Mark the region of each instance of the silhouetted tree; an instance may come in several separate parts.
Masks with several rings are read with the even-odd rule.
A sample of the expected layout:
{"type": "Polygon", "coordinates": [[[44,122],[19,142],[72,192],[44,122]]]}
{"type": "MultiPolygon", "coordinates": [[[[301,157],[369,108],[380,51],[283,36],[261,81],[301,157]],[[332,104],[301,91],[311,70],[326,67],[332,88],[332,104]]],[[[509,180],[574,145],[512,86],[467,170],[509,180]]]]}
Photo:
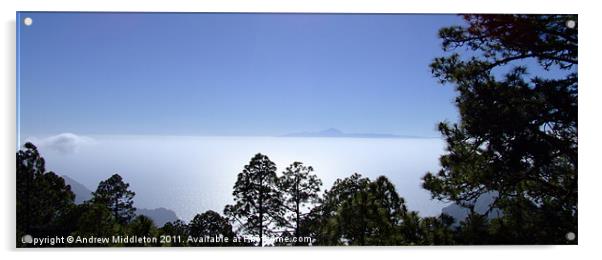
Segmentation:
{"type": "MultiPolygon", "coordinates": [[[[311,208],[308,213],[304,214],[299,225],[302,236],[306,236],[312,238],[313,241],[310,243],[303,243],[303,245],[327,245],[330,238],[326,230],[328,219],[325,217],[328,213],[323,206],[323,204],[320,204],[315,207],[311,208]]],[[[286,234],[282,233],[283,238],[286,235],[293,236],[288,231],[286,234]]],[[[320,198],[319,201],[323,201],[320,198]]]]}
{"type": "Polygon", "coordinates": [[[454,232],[452,228],[452,224],[454,223],[454,219],[450,215],[442,214],[437,217],[425,217],[420,220],[420,227],[422,235],[421,240],[418,244],[427,245],[451,245],[455,243],[454,236],[454,232]]]}
{"type": "Polygon", "coordinates": [[[144,215],[138,215],[129,223],[128,227],[129,231],[128,233],[132,235],[143,236],[152,236],[156,231],[156,227],[153,220],[148,217],[144,215]]]}
{"type": "MultiPolygon", "coordinates": [[[[74,233],[74,235],[83,236],[110,237],[118,233],[122,228],[112,214],[111,210],[105,204],[87,202],[78,206],[83,211],[77,223],[77,229],[74,233]]],[[[85,246],[107,246],[109,245],[100,243],[98,244],[85,244],[85,246]]]]}
{"type": "Polygon", "coordinates": [[[244,166],[243,172],[239,173],[234,188],[233,194],[235,204],[226,206],[224,210],[224,214],[236,221],[242,231],[259,237],[259,246],[263,246],[263,236],[275,233],[274,227],[281,225],[284,221],[283,215],[284,211],[282,194],[279,191],[277,186],[278,180],[276,173],[276,166],[266,155],[256,154],[251,160],[249,164],[244,166]]]}
{"type": "Polygon", "coordinates": [[[407,211],[405,204],[405,200],[398,194],[393,183],[392,183],[384,176],[379,176],[377,179],[369,184],[368,189],[370,196],[369,206],[371,218],[370,225],[370,231],[367,237],[367,243],[371,245],[400,245],[402,238],[399,229],[402,222],[402,217],[407,211]]]}
{"type": "Polygon", "coordinates": [[[406,245],[420,245],[425,244],[426,230],[423,230],[421,224],[422,219],[416,211],[408,211],[403,214],[402,218],[402,222],[400,226],[401,237],[402,239],[401,244],[406,245]]]}
{"type": "Polygon", "coordinates": [[[198,243],[193,246],[229,246],[233,245],[233,239],[235,236],[232,226],[227,219],[223,217],[218,213],[211,210],[209,210],[201,214],[197,214],[189,224],[189,234],[193,236],[205,238],[206,237],[212,237],[227,238],[227,242],[211,243],[208,242],[198,243]]]}
{"type": "Polygon", "coordinates": [[[160,233],[166,236],[179,237],[179,240],[175,239],[170,239],[167,245],[174,247],[186,246],[186,240],[189,234],[189,229],[187,224],[181,220],[177,220],[172,222],[168,222],[164,224],[164,226],[160,229],[160,233]]]}
{"type": "MultiPolygon", "coordinates": [[[[295,162],[288,167],[287,167],[279,181],[278,186],[284,197],[284,207],[287,212],[286,215],[287,221],[286,226],[294,231],[293,235],[298,238],[303,235],[301,227],[302,221],[310,208],[304,208],[317,202],[319,197],[318,193],[322,184],[321,180],[314,174],[311,174],[313,167],[304,165],[300,162],[295,162]]],[[[298,241],[295,245],[299,245],[298,241]]]]}
{"type": "MultiPolygon", "coordinates": [[[[137,215],[127,226],[127,230],[129,235],[141,237],[149,237],[147,238],[155,237],[158,233],[157,227],[155,225],[153,220],[148,217],[144,215],[137,215]]],[[[158,243],[145,243],[147,244],[139,243],[135,243],[133,244],[127,244],[127,246],[154,246],[161,245],[158,243]]]]}
{"type": "Polygon", "coordinates": [[[399,197],[393,184],[384,176],[380,176],[377,180],[368,182],[366,186],[357,191],[352,195],[350,200],[343,201],[339,207],[334,221],[339,227],[340,239],[347,244],[354,245],[398,245],[401,241],[401,236],[398,230],[401,222],[401,217],[406,210],[403,199],[399,197]]]}
{"type": "Polygon", "coordinates": [[[455,103],[459,109],[461,120],[457,123],[440,123],[439,129],[447,143],[447,153],[440,158],[442,169],[437,173],[428,173],[424,178],[423,186],[431,192],[434,198],[452,201],[463,204],[472,204],[480,195],[493,191],[498,192],[499,196],[491,206],[502,210],[504,216],[497,222],[499,234],[493,233],[501,243],[549,243],[553,244],[566,243],[565,234],[569,232],[577,232],[577,162],[577,29],[566,26],[568,20],[577,21],[577,15],[464,15],[468,26],[455,26],[441,29],[439,34],[443,41],[443,50],[452,52],[457,49],[467,48],[469,52],[457,52],[445,57],[438,58],[431,64],[432,72],[443,83],[453,84],[458,93],[455,103]],[[530,77],[525,65],[529,62],[539,64],[544,71],[530,77]]]}
{"type": "Polygon", "coordinates": [[[16,178],[17,182],[16,186],[16,211],[18,246],[23,246],[20,241],[21,236],[27,234],[34,236],[49,236],[56,235],[62,228],[56,225],[74,203],[75,196],[72,192],[69,185],[65,184],[64,179],[53,172],[46,172],[45,165],[45,161],[38,151],[36,146],[29,142],[24,145],[23,149],[18,151],[16,155],[16,178]]]}
{"type": "MultiPolygon", "coordinates": [[[[360,192],[366,189],[370,181],[368,178],[364,178],[359,173],[355,173],[349,177],[342,179],[337,179],[334,183],[330,190],[325,190],[321,205],[312,211],[312,220],[314,229],[311,236],[315,237],[317,245],[337,245],[345,243],[341,240],[343,230],[339,220],[337,222],[338,213],[339,209],[343,206],[343,203],[350,203],[356,193],[360,192]]],[[[361,225],[364,223],[356,223],[356,225],[361,225]]]]}
{"type": "Polygon", "coordinates": [[[290,233],[288,230],[284,230],[279,237],[277,237],[274,243],[274,246],[290,246],[299,245],[302,243],[292,242],[295,237],[299,238],[296,236],[295,235],[290,233]]]}
{"type": "Polygon", "coordinates": [[[133,198],[136,194],[134,192],[129,190],[129,184],[124,182],[121,176],[117,174],[113,174],[109,179],[100,182],[97,189],[93,194],[92,202],[106,205],[111,211],[116,220],[121,224],[127,224],[135,215],[136,208],[133,205],[133,198]]]}
{"type": "Polygon", "coordinates": [[[406,211],[404,201],[397,193],[393,184],[386,177],[381,176],[373,182],[356,173],[351,176],[342,180],[337,180],[330,191],[326,191],[323,202],[313,213],[318,215],[315,226],[319,230],[313,231],[316,236],[316,244],[331,245],[399,245],[402,241],[402,235],[400,229],[402,218],[406,211]]]}
{"type": "Polygon", "coordinates": [[[485,215],[477,214],[475,212],[471,212],[464,220],[460,222],[460,225],[458,229],[457,239],[459,244],[466,245],[478,245],[491,244],[489,237],[488,226],[489,221],[485,215]]]}

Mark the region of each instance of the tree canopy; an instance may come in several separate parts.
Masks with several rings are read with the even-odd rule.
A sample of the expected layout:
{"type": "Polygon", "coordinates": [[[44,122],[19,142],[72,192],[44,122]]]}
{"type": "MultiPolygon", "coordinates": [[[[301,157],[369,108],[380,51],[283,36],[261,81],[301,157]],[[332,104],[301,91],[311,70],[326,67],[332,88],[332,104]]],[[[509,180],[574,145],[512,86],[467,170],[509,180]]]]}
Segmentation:
{"type": "Polygon", "coordinates": [[[263,236],[275,234],[274,227],[282,225],[284,221],[283,217],[284,213],[282,192],[278,188],[278,179],[276,173],[276,165],[265,155],[257,153],[238,175],[234,188],[233,194],[235,204],[226,206],[224,210],[225,215],[233,219],[239,226],[242,231],[251,235],[256,235],[259,239],[259,245],[263,245],[263,236]]]}
{"type": "Polygon", "coordinates": [[[311,173],[314,167],[306,166],[301,162],[295,162],[286,168],[279,180],[278,188],[283,194],[284,198],[284,202],[283,206],[286,211],[286,221],[285,226],[292,229],[294,237],[300,237],[302,234],[301,224],[303,219],[307,214],[312,205],[317,203],[319,200],[319,193],[322,182],[316,175],[311,173]]]}
{"type": "Polygon", "coordinates": [[[117,221],[122,224],[128,223],[135,215],[136,208],[133,205],[133,197],[135,196],[135,192],[129,190],[129,184],[123,181],[122,176],[115,174],[108,179],[100,182],[97,189],[93,194],[92,202],[99,203],[107,206],[111,211],[117,221]]]}
{"type": "Polygon", "coordinates": [[[447,144],[447,153],[440,158],[442,169],[436,173],[428,173],[424,178],[423,187],[431,191],[434,198],[452,201],[470,207],[479,196],[491,191],[499,192],[498,196],[491,206],[502,210],[504,216],[495,222],[499,243],[566,243],[565,234],[577,230],[577,29],[566,26],[568,20],[576,22],[578,17],[570,15],[464,15],[468,26],[455,26],[441,29],[439,34],[443,42],[443,49],[451,54],[435,59],[431,66],[433,74],[443,83],[453,85],[458,93],[455,103],[460,113],[460,121],[456,123],[443,122],[439,124],[439,129],[447,144]],[[536,62],[544,71],[531,75],[525,64],[529,62],[536,62]]]}
{"type": "Polygon", "coordinates": [[[233,230],[232,226],[228,220],[215,211],[210,210],[201,214],[197,214],[193,219],[188,226],[189,234],[193,236],[200,237],[211,237],[228,238],[227,242],[211,243],[197,243],[197,245],[204,246],[224,246],[233,245],[233,240],[236,235],[233,230]]]}
{"type": "Polygon", "coordinates": [[[16,159],[16,194],[17,232],[18,237],[25,234],[44,236],[50,235],[61,229],[59,223],[62,216],[68,212],[73,203],[75,196],[71,190],[69,185],[66,185],[63,179],[52,171],[48,172],[46,171],[44,158],[40,155],[36,146],[29,142],[24,145],[24,149],[17,152],[16,159]]]}

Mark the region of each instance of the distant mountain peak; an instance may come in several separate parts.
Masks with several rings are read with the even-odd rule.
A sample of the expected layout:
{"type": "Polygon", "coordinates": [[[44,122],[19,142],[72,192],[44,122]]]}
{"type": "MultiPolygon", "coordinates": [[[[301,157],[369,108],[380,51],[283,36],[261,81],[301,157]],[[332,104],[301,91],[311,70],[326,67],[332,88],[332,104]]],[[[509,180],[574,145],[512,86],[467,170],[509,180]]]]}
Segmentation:
{"type": "Polygon", "coordinates": [[[422,138],[420,137],[403,136],[391,134],[371,133],[346,133],[338,129],[334,128],[330,128],[315,132],[303,132],[287,134],[281,137],[336,137],[357,138],[422,138]]]}
{"type": "MultiPolygon", "coordinates": [[[[474,209],[477,214],[485,214],[489,210],[491,211],[486,215],[489,220],[503,216],[503,212],[498,208],[494,208],[490,210],[491,205],[499,195],[499,193],[495,191],[490,191],[479,196],[472,204],[474,204],[474,209]]],[[[442,209],[442,213],[450,216],[454,218],[454,226],[460,225],[460,222],[465,220],[468,216],[470,212],[469,208],[464,207],[457,203],[452,203],[442,209]]]]}
{"type": "Polygon", "coordinates": [[[76,204],[80,204],[92,198],[92,191],[89,189],[84,185],[78,182],[66,175],[63,175],[62,178],[64,179],[65,183],[71,187],[71,191],[74,193],[75,197],[74,201],[76,204]]]}
{"type": "Polygon", "coordinates": [[[344,134],[341,130],[334,128],[328,128],[328,129],[320,131],[319,133],[321,134],[334,135],[340,135],[344,134]]]}

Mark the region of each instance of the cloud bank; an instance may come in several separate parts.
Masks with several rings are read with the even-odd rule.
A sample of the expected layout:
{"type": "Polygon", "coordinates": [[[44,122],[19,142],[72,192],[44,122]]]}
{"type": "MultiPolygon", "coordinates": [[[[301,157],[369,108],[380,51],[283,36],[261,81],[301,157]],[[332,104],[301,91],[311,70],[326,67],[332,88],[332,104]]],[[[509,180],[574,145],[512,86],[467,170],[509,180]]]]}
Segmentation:
{"type": "Polygon", "coordinates": [[[83,146],[92,144],[95,142],[92,138],[84,136],[80,136],[72,133],[63,133],[45,138],[41,138],[31,137],[26,139],[27,142],[31,142],[35,145],[41,148],[49,149],[65,154],[71,154],[75,153],[83,146]]]}

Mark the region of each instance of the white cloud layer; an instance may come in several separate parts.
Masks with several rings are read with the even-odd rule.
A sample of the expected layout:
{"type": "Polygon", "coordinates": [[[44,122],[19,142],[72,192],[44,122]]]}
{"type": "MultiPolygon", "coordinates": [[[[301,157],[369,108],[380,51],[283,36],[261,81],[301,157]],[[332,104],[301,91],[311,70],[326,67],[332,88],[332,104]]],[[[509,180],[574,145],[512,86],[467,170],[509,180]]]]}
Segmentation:
{"type": "Polygon", "coordinates": [[[49,149],[65,154],[72,154],[77,152],[82,146],[87,145],[93,144],[95,142],[92,138],[84,136],[80,136],[72,133],[62,133],[57,135],[51,136],[44,138],[39,138],[33,137],[27,138],[26,142],[31,142],[35,145],[41,148],[49,149]]]}

